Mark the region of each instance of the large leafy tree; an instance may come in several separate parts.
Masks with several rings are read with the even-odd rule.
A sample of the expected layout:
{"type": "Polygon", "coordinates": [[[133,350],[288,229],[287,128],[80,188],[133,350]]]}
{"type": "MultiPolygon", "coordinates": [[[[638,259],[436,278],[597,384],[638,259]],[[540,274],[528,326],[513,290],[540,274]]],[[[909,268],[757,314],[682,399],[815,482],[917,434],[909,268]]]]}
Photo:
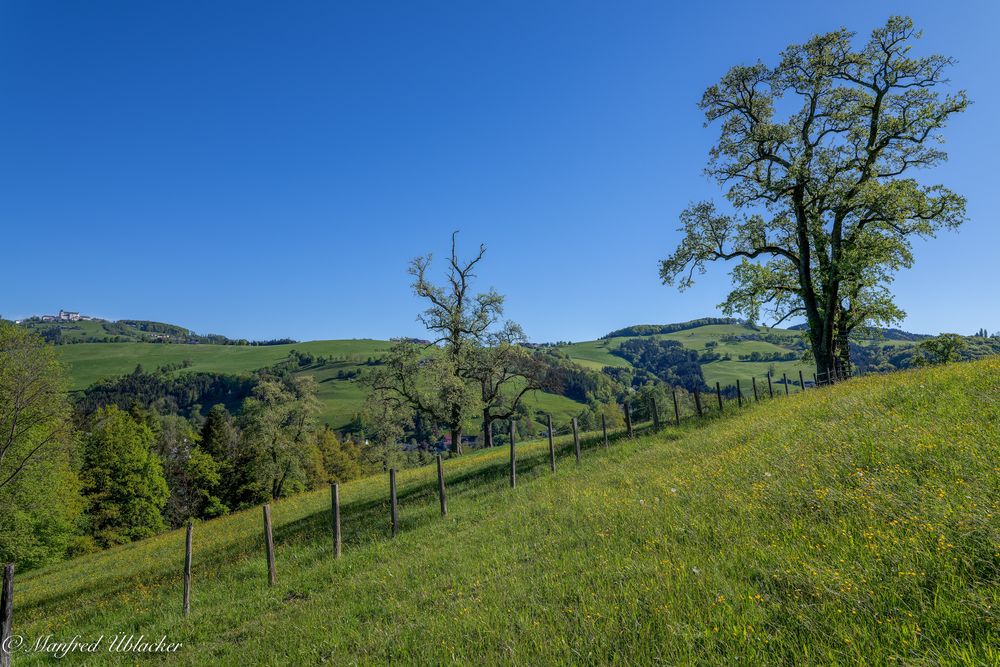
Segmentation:
{"type": "Polygon", "coordinates": [[[734,67],[705,92],[700,105],[709,123],[719,123],[721,136],[711,152],[707,172],[726,190],[727,211],[710,202],[695,203],[681,214],[683,238],[672,255],[660,263],[663,282],[687,288],[710,261],[739,260],[732,272],[734,288],[721,307],[729,314],[742,314],[755,321],[764,311],[778,322],[793,316],[804,317],[818,373],[836,378],[849,367],[849,335],[859,327],[887,325],[904,317],[888,289],[895,272],[913,265],[911,242],[960,225],[965,217],[965,200],[944,186],[917,181],[912,172],[942,163],[941,132],[950,118],[968,107],[965,92],[941,93],[952,58],[939,55],[912,57],[910,49],[920,34],[907,17],[892,17],[857,49],[852,42],[855,34],[842,29],[787,48],[774,68],[761,63],[734,67]]]}
{"type": "Polygon", "coordinates": [[[83,504],[76,468],[78,457],[65,386],[64,372],[52,347],[45,344],[42,338],[24,328],[0,321],[0,562],[16,562],[19,568],[26,569],[63,558],[74,546],[74,535],[83,504]]]}
{"type": "Polygon", "coordinates": [[[33,461],[56,449],[65,442],[72,432],[64,373],[53,348],[35,334],[21,327],[0,322],[0,489],[16,480],[33,461]]]}
{"type": "Polygon", "coordinates": [[[164,473],[170,493],[163,515],[171,527],[178,527],[191,518],[212,518],[223,514],[228,510],[218,496],[222,467],[221,463],[204,449],[200,434],[187,419],[178,415],[165,415],[159,418],[156,449],[163,463],[164,473]]]}

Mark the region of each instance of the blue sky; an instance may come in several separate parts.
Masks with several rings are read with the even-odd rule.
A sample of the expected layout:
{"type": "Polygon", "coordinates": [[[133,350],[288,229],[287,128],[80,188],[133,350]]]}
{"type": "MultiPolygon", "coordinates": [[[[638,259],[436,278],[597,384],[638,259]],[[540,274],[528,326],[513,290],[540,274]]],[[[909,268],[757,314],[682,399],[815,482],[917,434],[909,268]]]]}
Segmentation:
{"type": "Polygon", "coordinates": [[[677,243],[677,214],[691,201],[719,195],[701,172],[717,130],[704,128],[696,103],[703,90],[734,64],[774,59],[783,46],[844,25],[863,34],[894,13],[909,13],[926,32],[920,48],[959,58],[951,77],[976,103],[946,131],[951,160],[932,175],[969,198],[969,221],[961,231],[917,247],[915,268],[899,276],[894,288],[912,331],[1000,330],[1000,298],[994,277],[1000,236],[996,169],[1000,92],[995,35],[1000,3],[883,2],[685,3],[649,2],[60,2],[0,1],[0,313],[9,318],[68,308],[112,318],[151,318],[236,337],[353,338],[421,334],[405,268],[411,257],[431,251],[443,258],[452,229],[468,251],[483,241],[489,248],[479,282],[507,294],[507,312],[536,340],[585,340],[629,324],[671,322],[715,314],[728,286],[727,268],[719,264],[695,288],[682,294],[659,283],[656,265],[677,243]]]}

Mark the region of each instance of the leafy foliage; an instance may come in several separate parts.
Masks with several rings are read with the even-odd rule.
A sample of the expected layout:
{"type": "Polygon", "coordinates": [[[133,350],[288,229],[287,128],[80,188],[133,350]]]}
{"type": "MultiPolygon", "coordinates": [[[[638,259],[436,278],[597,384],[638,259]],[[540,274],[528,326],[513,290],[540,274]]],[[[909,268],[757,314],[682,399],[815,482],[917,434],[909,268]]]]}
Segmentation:
{"type": "Polygon", "coordinates": [[[87,516],[90,533],[98,545],[105,547],[151,536],[163,530],[165,525],[161,512],[165,507],[169,493],[160,458],[152,449],[156,436],[147,425],[138,423],[127,413],[112,405],[97,411],[93,428],[84,441],[82,478],[84,483],[83,491],[87,499],[87,516]]]}
{"type": "Polygon", "coordinates": [[[849,338],[855,329],[889,324],[903,317],[888,288],[896,271],[913,265],[912,240],[931,238],[940,230],[957,228],[965,218],[965,199],[941,185],[925,185],[911,176],[912,171],[940,164],[947,156],[940,147],[941,133],[950,117],[968,108],[966,93],[939,94],[953,59],[938,55],[911,57],[911,45],[920,35],[909,18],[893,17],[860,48],[852,46],[853,34],[844,29],[816,36],[804,44],[788,46],[773,69],[761,63],[733,67],[718,84],[708,87],[700,103],[709,123],[718,122],[722,129],[707,170],[725,190],[732,213],[720,211],[713,202],[697,202],[681,214],[683,238],[673,254],[661,262],[661,279],[686,289],[711,261],[741,260],[731,271],[734,288],[721,307],[728,313],[741,313],[754,322],[765,312],[780,321],[801,314],[807,321],[812,353],[820,373],[849,368],[849,338]],[[778,110],[791,107],[791,114],[781,119],[778,110]]]}
{"type": "Polygon", "coordinates": [[[699,354],[695,351],[687,349],[678,341],[649,338],[633,338],[622,343],[613,353],[628,360],[634,368],[645,372],[670,385],[684,388],[691,391],[704,389],[705,384],[704,378],[699,359],[699,354]]]}

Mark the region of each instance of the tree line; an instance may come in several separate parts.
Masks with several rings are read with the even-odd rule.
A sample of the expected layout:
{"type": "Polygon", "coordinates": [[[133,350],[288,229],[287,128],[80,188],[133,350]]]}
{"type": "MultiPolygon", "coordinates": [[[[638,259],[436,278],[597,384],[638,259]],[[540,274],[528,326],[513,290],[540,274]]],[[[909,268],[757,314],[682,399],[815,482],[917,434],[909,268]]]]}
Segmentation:
{"type": "Polygon", "coordinates": [[[132,374],[94,386],[74,402],[67,390],[66,374],[52,346],[25,328],[0,322],[0,508],[0,560],[17,562],[22,569],[142,538],[182,524],[189,519],[206,519],[382,468],[384,458],[371,459],[363,444],[343,437],[317,421],[316,381],[310,376],[264,370],[247,377],[187,373],[174,377],[164,368],[150,373],[138,368],[132,374]],[[197,401],[207,398],[220,401],[203,411],[197,401]]]}

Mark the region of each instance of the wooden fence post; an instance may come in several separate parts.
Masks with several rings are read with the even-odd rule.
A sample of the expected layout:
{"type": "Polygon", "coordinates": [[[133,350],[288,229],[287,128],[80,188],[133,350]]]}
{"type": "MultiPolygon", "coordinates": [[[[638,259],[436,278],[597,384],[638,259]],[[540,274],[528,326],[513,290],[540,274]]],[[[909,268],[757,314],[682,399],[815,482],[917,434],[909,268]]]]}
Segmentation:
{"type": "Polygon", "coordinates": [[[516,463],[515,440],[515,420],[511,418],[510,423],[510,484],[511,488],[516,488],[516,463]]]}
{"type": "Polygon", "coordinates": [[[721,389],[720,382],[716,382],[716,386],[718,403],[720,414],[723,410],[723,399],[721,393],[721,389]]]}
{"type": "Polygon", "coordinates": [[[269,586],[274,586],[276,583],[276,574],[273,537],[271,517],[269,504],[264,504],[263,509],[264,527],[266,554],[268,570],[268,578],[269,586]]]}
{"type": "MultiPolygon", "coordinates": [[[[331,485],[331,522],[334,556],[339,559],[341,557],[342,547],[341,522],[340,509],[339,482],[333,482],[331,485]]],[[[440,454],[437,459],[440,461],[440,454]]]]}
{"type": "Polygon", "coordinates": [[[774,396],[773,389],[772,380],[770,371],[768,371],[767,376],[769,395],[769,396],[772,400],[774,396]]]}
{"type": "Polygon", "coordinates": [[[759,402],[759,395],[755,376],[753,377],[752,378],[752,382],[754,397],[755,402],[759,402]]]}
{"type": "Polygon", "coordinates": [[[443,463],[440,453],[436,458],[437,467],[438,485],[441,512],[442,516],[447,516],[447,507],[446,490],[443,469],[443,463]]]}
{"type": "Polygon", "coordinates": [[[10,667],[11,661],[10,649],[12,648],[13,595],[14,563],[7,563],[3,566],[2,589],[0,593],[0,667],[10,667]]]}
{"type": "Polygon", "coordinates": [[[814,383],[814,388],[818,386],[818,381],[816,373],[814,371],[813,375],[814,383]]]}
{"type": "Polygon", "coordinates": [[[700,394],[700,391],[695,387],[694,394],[694,398],[698,417],[703,417],[703,412],[700,394]]]}
{"type": "Polygon", "coordinates": [[[655,397],[651,397],[651,405],[653,422],[654,430],[660,430],[660,423],[658,410],[655,397]]]}
{"type": "Polygon", "coordinates": [[[680,422],[679,409],[677,397],[676,393],[676,389],[672,389],[673,404],[675,412],[675,424],[680,427],[680,422]]]}
{"type": "Polygon", "coordinates": [[[626,401],[623,406],[626,424],[627,434],[629,438],[633,438],[634,436],[633,428],[630,409],[629,403],[626,401]]]}
{"type": "Polygon", "coordinates": [[[789,389],[787,377],[787,373],[783,373],[783,382],[786,396],[790,395],[789,394],[789,389]]]}
{"type": "Polygon", "coordinates": [[[805,388],[803,374],[801,370],[799,370],[800,390],[800,391],[804,391],[805,388]]]}
{"type": "Polygon", "coordinates": [[[183,580],[183,615],[187,617],[190,613],[191,581],[193,522],[189,520],[186,531],[184,571],[183,580]]]}
{"type": "Polygon", "coordinates": [[[391,530],[391,536],[396,537],[398,533],[398,509],[396,485],[396,472],[395,468],[389,468],[390,494],[390,508],[391,530]]]}
{"type": "Polygon", "coordinates": [[[737,378],[736,383],[738,399],[738,403],[739,407],[742,407],[743,403],[742,393],[741,389],[740,380],[737,378]]]}
{"type": "Polygon", "coordinates": [[[555,472],[556,468],[556,455],[554,446],[551,414],[547,415],[548,435],[548,439],[550,459],[550,467],[552,472],[555,472]]]}
{"type": "Polygon", "coordinates": [[[606,449],[609,443],[608,442],[608,435],[607,430],[606,415],[602,413],[602,426],[604,445],[606,449]]]}
{"type": "Polygon", "coordinates": [[[578,427],[577,418],[573,416],[572,421],[572,429],[574,441],[576,460],[577,463],[580,463],[581,459],[581,447],[579,435],[578,431],[578,427]]]}

